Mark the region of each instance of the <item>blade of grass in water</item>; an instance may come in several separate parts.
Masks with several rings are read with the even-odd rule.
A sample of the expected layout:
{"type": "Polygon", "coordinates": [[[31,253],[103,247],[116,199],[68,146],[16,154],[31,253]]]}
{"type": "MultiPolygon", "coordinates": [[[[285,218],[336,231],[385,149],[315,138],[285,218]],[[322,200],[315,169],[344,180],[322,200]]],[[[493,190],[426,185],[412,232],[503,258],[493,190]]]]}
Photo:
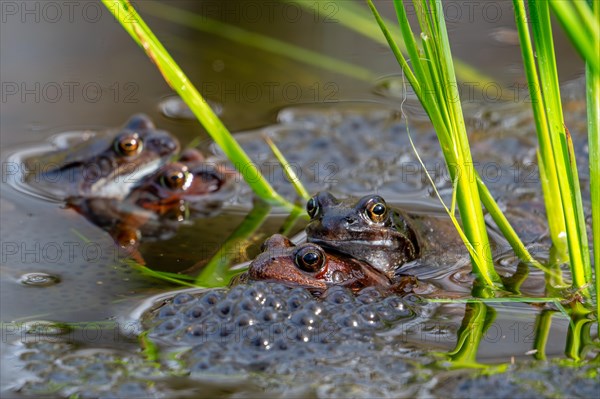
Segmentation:
{"type": "Polygon", "coordinates": [[[570,136],[565,127],[561,101],[552,34],[549,6],[547,2],[529,0],[530,12],[532,12],[534,40],[542,85],[542,97],[549,124],[552,150],[556,155],[559,188],[562,201],[569,250],[569,254],[574,286],[578,289],[584,287],[591,279],[591,266],[589,260],[589,250],[577,168],[570,136]]]}
{"type": "MultiPolygon", "coordinates": [[[[598,39],[600,36],[600,20],[596,11],[592,10],[586,1],[577,0],[573,1],[557,0],[548,0],[550,7],[563,27],[575,47],[582,56],[590,70],[596,74],[600,74],[600,56],[598,44],[598,39]]],[[[591,3],[593,7],[598,8],[598,0],[593,0],[591,3]]]]}
{"type": "Polygon", "coordinates": [[[481,368],[486,366],[477,362],[476,358],[479,346],[485,333],[494,320],[496,315],[495,310],[481,302],[471,302],[466,305],[465,310],[465,315],[457,334],[457,342],[455,348],[448,352],[448,356],[452,362],[454,367],[470,367],[481,368]]]}
{"type": "Polygon", "coordinates": [[[551,238],[556,248],[559,259],[565,259],[567,250],[564,234],[566,230],[559,190],[555,158],[550,141],[550,132],[548,128],[547,116],[544,112],[540,89],[541,88],[535,65],[535,60],[529,32],[528,22],[523,1],[513,0],[515,11],[515,18],[520,40],[523,59],[528,82],[539,145],[538,156],[540,172],[540,176],[548,218],[551,238]]]}
{"type": "MultiPolygon", "coordinates": [[[[592,213],[593,253],[595,272],[596,311],[598,326],[598,330],[600,330],[600,71],[596,67],[595,72],[589,64],[595,60],[597,61],[600,57],[596,57],[586,62],[586,94],[588,129],[589,165],[590,173],[590,186],[592,213]]],[[[600,2],[596,1],[592,2],[592,13],[597,25],[600,24],[600,2]]],[[[600,48],[600,34],[593,36],[595,50],[600,48]]]]}
{"type": "Polygon", "coordinates": [[[565,350],[565,354],[570,358],[576,361],[582,361],[585,357],[586,345],[591,342],[591,335],[590,333],[592,322],[586,315],[578,314],[574,312],[571,317],[571,321],[567,335],[565,350]]]}
{"type": "MultiPolygon", "coordinates": [[[[182,275],[168,272],[158,271],[153,270],[145,265],[140,264],[140,263],[133,259],[123,259],[122,262],[126,264],[133,269],[137,270],[145,276],[169,282],[174,284],[187,286],[191,287],[195,287],[195,285],[185,280],[194,280],[190,276],[182,275]]],[[[76,229],[71,229],[72,233],[85,243],[89,243],[91,241],[76,229]]]]}
{"type": "Polygon", "coordinates": [[[177,64],[158,40],[133,7],[127,0],[102,0],[105,5],[131,36],[144,50],[150,59],[154,62],[168,84],[174,89],[190,108],[210,135],[240,172],[248,184],[252,188],[256,195],[268,202],[289,208],[294,206],[280,196],[270,185],[263,176],[253,173],[255,168],[247,168],[246,165],[251,165],[252,161],[240,146],[177,64]]]}
{"type": "MultiPolygon", "coordinates": [[[[456,186],[454,181],[453,186],[453,192],[451,206],[448,208],[442,198],[432,178],[424,164],[415,146],[409,131],[408,122],[406,122],[407,133],[411,146],[433,189],[444,209],[450,218],[461,239],[465,245],[474,262],[479,265],[484,262],[478,258],[478,255],[473,246],[469,241],[455,215],[456,203],[456,186]]],[[[403,114],[405,121],[407,121],[406,115],[403,114]]]]}
{"type": "Polygon", "coordinates": [[[529,85],[539,142],[539,160],[542,184],[551,233],[551,237],[560,254],[565,253],[565,242],[568,249],[574,287],[578,289],[585,287],[591,276],[584,216],[581,204],[581,194],[578,189],[578,178],[574,157],[569,152],[570,143],[564,125],[553,45],[548,3],[530,1],[531,22],[539,70],[539,78],[536,68],[536,58],[533,53],[523,0],[513,0],[515,11],[515,17],[519,35],[524,63],[529,85]]]}
{"type": "Polygon", "coordinates": [[[304,218],[308,220],[308,216],[304,209],[298,207],[290,213],[291,214],[287,217],[279,231],[279,234],[286,236],[289,236],[297,222],[300,218],[304,218]]]}
{"type": "MultiPolygon", "coordinates": [[[[592,210],[593,252],[595,272],[596,309],[598,320],[598,329],[600,332],[600,74],[592,74],[588,67],[587,74],[588,84],[587,95],[588,136],[590,174],[590,187],[592,210]]],[[[595,2],[596,16],[600,21],[600,5],[595,2]]]]}
{"type": "MultiPolygon", "coordinates": [[[[422,50],[417,47],[416,40],[403,37],[405,47],[410,48],[408,52],[411,64],[420,66],[411,70],[396,41],[371,0],[366,0],[386,39],[413,89],[433,123],[453,182],[456,182],[457,201],[465,236],[470,244],[466,248],[475,250],[475,255],[471,257],[473,261],[473,269],[482,285],[489,287],[501,287],[501,281],[493,266],[491,251],[483,216],[480,197],[469,147],[459,97],[458,89],[444,20],[441,10],[441,1],[432,1],[427,12],[417,12],[420,27],[422,31],[421,38],[422,50]],[[426,16],[431,14],[431,20],[426,16]]],[[[395,0],[394,4],[403,33],[412,35],[403,2],[395,0]]],[[[414,1],[415,8],[422,5],[414,1]]]]}
{"type": "Polygon", "coordinates": [[[310,200],[310,195],[293,169],[287,161],[284,156],[272,140],[267,135],[263,135],[263,138],[267,143],[283,169],[288,179],[293,186],[300,198],[304,199],[306,201],[310,200]]]}
{"type": "Polygon", "coordinates": [[[527,263],[557,278],[561,276],[560,273],[551,270],[540,263],[532,256],[518,236],[516,232],[500,209],[498,205],[479,175],[478,173],[476,177],[482,202],[496,224],[511,246],[517,257],[527,263]]]}
{"type": "Polygon", "coordinates": [[[243,221],[221,246],[217,252],[203,268],[195,281],[197,286],[206,287],[222,287],[228,284],[231,277],[229,269],[233,257],[237,256],[241,247],[245,247],[244,244],[264,222],[271,211],[271,207],[266,202],[257,201],[253,208],[243,221]]]}
{"type": "Polygon", "coordinates": [[[555,312],[551,310],[544,310],[536,316],[535,329],[534,327],[535,333],[534,344],[535,352],[533,355],[536,360],[546,360],[546,348],[548,340],[550,330],[552,322],[552,316],[555,312]]]}
{"type": "Polygon", "coordinates": [[[132,259],[125,259],[123,262],[133,269],[138,271],[142,274],[148,277],[154,278],[168,282],[174,284],[182,286],[193,287],[198,287],[193,282],[189,282],[189,277],[184,275],[179,275],[172,273],[157,271],[153,270],[147,266],[143,265],[132,259]]]}
{"type": "Polygon", "coordinates": [[[153,16],[190,27],[197,30],[214,34],[244,45],[283,56],[307,64],[338,73],[346,75],[359,80],[372,81],[376,78],[375,74],[365,68],[345,62],[329,56],[265,35],[249,31],[233,25],[163,3],[153,1],[144,3],[144,11],[153,16]]]}

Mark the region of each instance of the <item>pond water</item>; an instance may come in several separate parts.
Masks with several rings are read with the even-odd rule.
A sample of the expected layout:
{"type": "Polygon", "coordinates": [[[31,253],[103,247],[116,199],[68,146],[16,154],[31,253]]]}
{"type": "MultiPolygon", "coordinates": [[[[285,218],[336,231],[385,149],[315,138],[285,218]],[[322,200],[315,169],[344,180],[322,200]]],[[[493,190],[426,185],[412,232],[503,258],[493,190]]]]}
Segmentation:
{"type": "MultiPolygon", "coordinates": [[[[474,396],[495,389],[499,396],[523,396],[531,388],[543,395],[591,396],[600,389],[591,366],[575,371],[549,363],[528,366],[536,354],[540,323],[549,323],[545,356],[563,359],[570,321],[554,309],[506,303],[480,308],[475,305],[426,303],[416,297],[371,299],[369,291],[355,298],[343,292],[336,294],[352,305],[339,310],[334,300],[320,302],[304,292],[268,285],[176,295],[170,291],[182,288],[148,276],[128,265],[109,234],[64,205],[61,199],[41,197],[22,180],[21,162],[31,150],[46,145],[53,136],[66,132],[97,131],[120,126],[133,114],[145,112],[159,128],[173,133],[184,147],[197,139],[204,151],[221,154],[198,123],[186,117],[185,109],[167,117],[161,105],[174,95],[158,72],[101,3],[21,2],[3,2],[3,20],[0,26],[2,86],[0,225],[1,257],[0,284],[2,396],[33,396],[59,389],[52,395],[91,397],[147,397],[282,396],[347,397],[474,396]],[[204,330],[200,346],[184,316],[197,301],[215,317],[208,298],[211,293],[233,305],[223,325],[263,312],[264,303],[243,312],[236,308],[244,299],[268,296],[284,303],[271,317],[281,317],[297,338],[269,336],[277,350],[259,352],[247,336],[204,330]],[[484,381],[471,376],[470,368],[451,370],[440,365],[441,353],[454,350],[466,310],[488,324],[476,358],[486,364],[518,362],[508,373],[484,381]],[[162,351],[158,366],[142,356],[137,333],[145,329],[162,351]],[[335,325],[332,342],[300,331],[312,317],[319,326],[335,325]],[[368,315],[358,327],[341,328],[356,314],[368,315]],[[51,323],[88,323],[77,329],[51,323]],[[532,388],[536,380],[551,381],[543,388],[532,388]],[[164,327],[182,322],[182,329],[164,327]]],[[[237,134],[241,142],[277,189],[291,197],[293,193],[261,137],[269,134],[289,160],[297,165],[310,192],[327,189],[342,197],[377,192],[389,202],[408,211],[448,222],[414,156],[399,105],[403,99],[398,66],[386,47],[343,27],[336,2],[319,2],[316,10],[306,10],[294,2],[232,1],[171,2],[167,5],[202,14],[201,21],[217,20],[322,53],[363,68],[371,77],[362,79],[241,44],[214,33],[199,31],[167,20],[172,14],[153,1],[135,5],[196,86],[219,110],[225,125],[237,134]]],[[[535,136],[509,1],[475,8],[470,2],[445,2],[454,56],[494,78],[485,87],[466,82],[461,88],[476,165],[530,248],[541,260],[550,256],[535,156],[535,136]]],[[[237,197],[212,216],[187,220],[161,241],[149,233],[138,248],[150,269],[194,273],[213,256],[253,208],[249,189],[240,181],[237,197]]],[[[450,252],[435,253],[409,270],[437,287],[436,296],[468,297],[472,280],[467,255],[458,244],[450,252]]],[[[556,39],[560,75],[568,97],[566,117],[579,156],[587,157],[581,61],[560,33],[556,39]]],[[[449,201],[451,192],[435,136],[416,100],[409,95],[403,106],[416,145],[443,198],[449,201]]],[[[287,215],[275,209],[232,260],[237,264],[254,258],[265,238],[281,230],[287,215]]],[[[495,259],[503,275],[518,277],[519,263],[492,228],[495,259]]],[[[525,295],[544,296],[544,276],[533,269],[519,290],[525,295]]],[[[302,240],[302,219],[288,229],[288,234],[302,240]]],[[[392,2],[382,2],[381,11],[393,18],[392,2]]],[[[587,164],[581,165],[582,188],[587,191],[587,164]]],[[[214,319],[192,321],[208,326],[214,319]]]]}

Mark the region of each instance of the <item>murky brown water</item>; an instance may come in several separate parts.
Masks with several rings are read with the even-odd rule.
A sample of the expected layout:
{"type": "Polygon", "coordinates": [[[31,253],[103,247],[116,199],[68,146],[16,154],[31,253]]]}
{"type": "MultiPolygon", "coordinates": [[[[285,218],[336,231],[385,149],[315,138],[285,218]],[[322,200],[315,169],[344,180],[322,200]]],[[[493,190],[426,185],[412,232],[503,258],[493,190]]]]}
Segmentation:
{"type": "MultiPolygon", "coordinates": [[[[119,368],[117,349],[131,353],[132,364],[143,363],[129,334],[125,339],[114,326],[103,329],[103,337],[76,336],[74,340],[83,348],[58,342],[55,347],[26,348],[23,321],[96,322],[131,319],[131,311],[149,297],[173,288],[123,265],[111,237],[59,203],[37,198],[15,189],[9,155],[41,143],[58,132],[119,126],[133,113],[147,112],[159,127],[174,133],[183,145],[198,137],[206,144],[209,137],[195,121],[163,117],[159,103],[172,93],[153,66],[100,3],[78,3],[70,16],[66,5],[57,1],[60,17],[44,2],[8,2],[3,4],[3,20],[0,26],[2,86],[0,129],[2,141],[3,180],[0,195],[1,254],[0,305],[2,327],[2,391],[12,390],[27,348],[38,354],[31,373],[48,358],[86,356],[86,344],[107,357],[100,367],[109,375],[119,368]],[[29,278],[37,284],[23,284],[23,275],[42,272],[59,279],[49,282],[40,276],[29,278]]],[[[261,32],[367,68],[379,80],[360,80],[243,46],[208,33],[200,33],[153,17],[150,2],[138,4],[147,21],[203,93],[222,107],[222,119],[232,131],[240,132],[240,138],[259,162],[272,162],[263,145],[253,139],[257,130],[270,133],[290,161],[300,163],[310,190],[328,188],[341,195],[378,191],[395,204],[423,212],[441,214],[423,175],[414,171],[415,161],[405,135],[405,125],[398,115],[398,99],[389,82],[399,69],[387,48],[351,32],[326,15],[336,10],[322,3],[321,13],[300,10],[300,15],[283,13],[302,9],[266,2],[209,1],[168,3],[200,11],[246,29],[261,32]],[[260,13],[260,18],[249,18],[251,2],[260,13]]],[[[503,203],[516,207],[509,216],[517,223],[526,216],[542,220],[533,146],[535,142],[526,97],[514,88],[525,88],[518,46],[511,40],[513,22],[510,1],[473,9],[461,2],[448,2],[449,26],[455,55],[496,79],[496,85],[464,91],[469,129],[493,190],[503,203]],[[496,100],[499,86],[510,99],[499,107],[496,100]],[[504,148],[494,147],[501,137],[504,148]]],[[[410,356],[429,359],[429,351],[452,350],[465,305],[440,305],[429,320],[402,338],[410,353],[396,358],[398,331],[382,334],[363,354],[377,371],[371,375],[342,356],[334,372],[311,371],[310,357],[294,366],[303,368],[298,381],[313,381],[313,388],[292,390],[295,383],[264,374],[254,384],[251,379],[200,381],[206,396],[236,392],[252,395],[272,384],[274,395],[289,393],[327,397],[355,392],[357,396],[389,396],[425,394],[432,371],[404,360],[410,356]],[[385,370],[388,361],[397,365],[396,375],[405,375],[404,392],[385,370]],[[341,378],[347,373],[357,378],[341,378]]],[[[157,270],[179,272],[211,256],[242,221],[250,205],[247,195],[241,195],[238,202],[214,217],[194,220],[180,227],[175,236],[166,241],[146,240],[140,249],[149,265],[157,270]]],[[[478,360],[491,363],[529,358],[538,310],[529,306],[497,306],[497,316],[478,351],[478,360]]],[[[444,260],[417,273],[451,291],[466,293],[472,280],[463,261],[444,266],[444,260]]],[[[417,147],[434,171],[441,165],[435,139],[420,110],[409,99],[406,108],[417,147]]],[[[582,65],[561,34],[557,39],[561,79],[567,82],[581,75],[582,65]]],[[[561,316],[554,316],[546,354],[551,357],[562,355],[569,322],[561,316]]],[[[263,239],[279,230],[285,218],[279,214],[268,219],[246,252],[252,258],[263,239]]],[[[574,100],[566,117],[571,133],[580,139],[586,130],[580,100],[574,100]]],[[[547,256],[545,233],[526,221],[522,227],[526,242],[536,241],[541,257],[547,256]]],[[[173,381],[163,369],[163,395],[180,386],[180,396],[199,394],[186,379],[173,381]]],[[[543,278],[538,271],[521,288],[526,295],[542,295],[543,278]]],[[[517,264],[508,254],[498,257],[508,274],[517,264]]],[[[449,198],[448,181],[440,173],[438,181],[442,196],[449,198]]],[[[291,193],[283,178],[273,177],[274,184],[291,193]]],[[[391,17],[391,1],[381,4],[391,17]]],[[[142,370],[134,379],[139,381],[149,376],[142,370]]],[[[575,142],[579,153],[586,153],[580,140],[575,142]]],[[[134,389],[121,395],[140,393],[134,389]]]]}

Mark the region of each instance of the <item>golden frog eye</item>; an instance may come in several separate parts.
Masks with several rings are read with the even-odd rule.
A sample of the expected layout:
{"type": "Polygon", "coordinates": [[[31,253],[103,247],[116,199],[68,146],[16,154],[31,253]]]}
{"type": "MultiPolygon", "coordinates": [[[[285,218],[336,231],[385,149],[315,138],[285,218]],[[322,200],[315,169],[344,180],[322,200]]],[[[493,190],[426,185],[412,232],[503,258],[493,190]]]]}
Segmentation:
{"type": "Polygon", "coordinates": [[[308,200],[307,205],[306,203],[306,208],[308,215],[312,218],[316,217],[319,211],[319,205],[316,196],[308,200]]]}
{"type": "Polygon", "coordinates": [[[320,270],[324,265],[326,260],[324,252],[321,248],[310,244],[308,244],[297,249],[294,260],[297,266],[302,270],[309,272],[316,272],[320,270]]]}
{"type": "Polygon", "coordinates": [[[188,167],[183,166],[179,167],[175,166],[175,167],[170,168],[162,175],[161,181],[162,185],[172,190],[180,190],[188,188],[191,181],[191,177],[190,173],[187,168],[188,167]]]}
{"type": "Polygon", "coordinates": [[[130,156],[138,154],[142,151],[143,145],[142,141],[137,133],[123,135],[117,138],[115,142],[115,149],[117,153],[126,156],[130,156]]]}
{"type": "Polygon", "coordinates": [[[376,223],[380,223],[384,221],[387,217],[388,211],[387,205],[385,203],[382,198],[376,197],[368,202],[366,205],[366,213],[370,220],[376,223]]]}

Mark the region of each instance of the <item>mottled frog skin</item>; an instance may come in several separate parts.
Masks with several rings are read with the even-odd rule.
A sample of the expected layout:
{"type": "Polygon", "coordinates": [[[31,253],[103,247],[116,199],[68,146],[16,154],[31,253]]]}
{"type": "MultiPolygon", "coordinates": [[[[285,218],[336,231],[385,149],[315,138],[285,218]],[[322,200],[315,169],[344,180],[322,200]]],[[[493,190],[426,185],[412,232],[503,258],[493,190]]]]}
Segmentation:
{"type": "Polygon", "coordinates": [[[390,208],[382,197],[375,195],[368,195],[358,199],[339,200],[328,192],[319,192],[307,202],[307,211],[311,219],[306,229],[308,242],[317,244],[325,248],[337,251],[367,262],[380,271],[391,276],[404,264],[417,258],[420,254],[420,245],[413,227],[409,223],[408,218],[397,210],[390,208]]]}

